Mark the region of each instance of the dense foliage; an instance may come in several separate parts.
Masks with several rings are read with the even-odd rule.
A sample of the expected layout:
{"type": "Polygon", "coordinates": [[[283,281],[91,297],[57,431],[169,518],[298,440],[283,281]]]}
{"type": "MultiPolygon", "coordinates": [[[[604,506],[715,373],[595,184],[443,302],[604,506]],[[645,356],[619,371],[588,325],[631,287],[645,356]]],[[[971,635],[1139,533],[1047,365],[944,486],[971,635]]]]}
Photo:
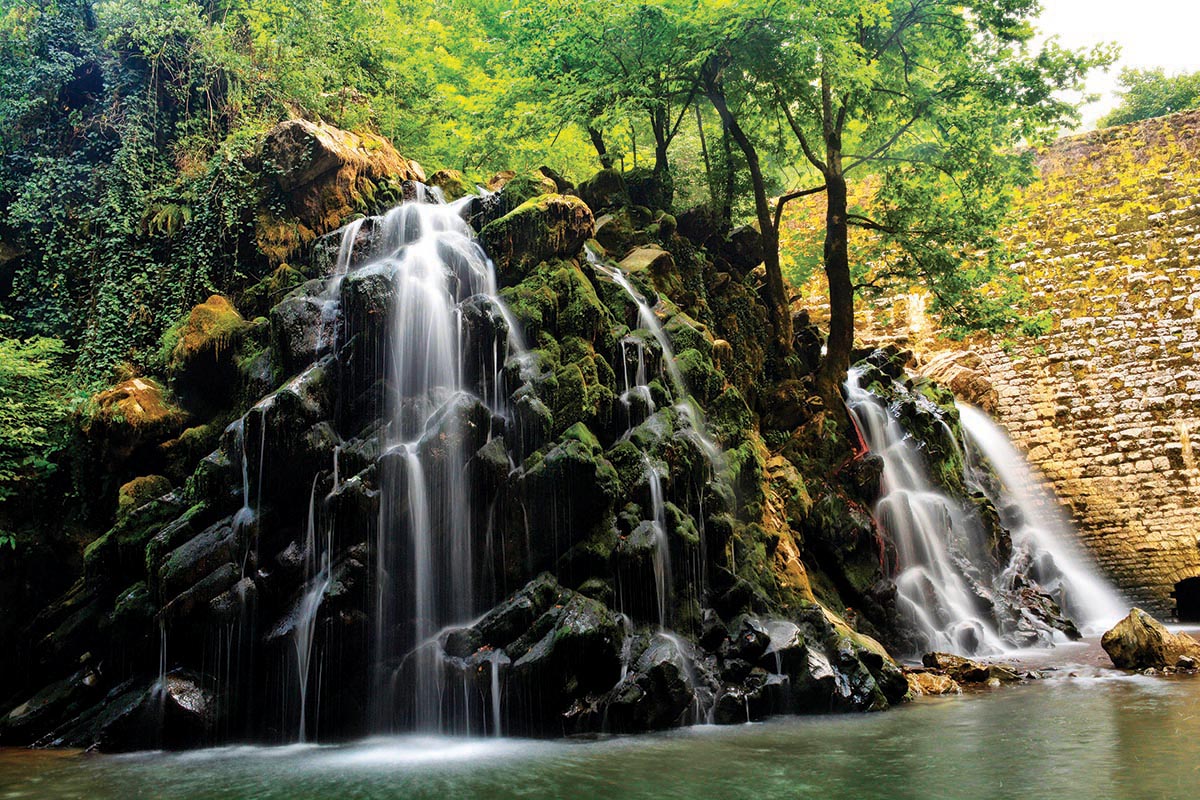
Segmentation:
{"type": "Polygon", "coordinates": [[[1113,126],[1161,116],[1200,107],[1200,72],[1168,75],[1161,69],[1140,70],[1126,68],[1121,74],[1120,83],[1123,88],[1120,104],[1100,121],[1101,126],[1113,126]]]}

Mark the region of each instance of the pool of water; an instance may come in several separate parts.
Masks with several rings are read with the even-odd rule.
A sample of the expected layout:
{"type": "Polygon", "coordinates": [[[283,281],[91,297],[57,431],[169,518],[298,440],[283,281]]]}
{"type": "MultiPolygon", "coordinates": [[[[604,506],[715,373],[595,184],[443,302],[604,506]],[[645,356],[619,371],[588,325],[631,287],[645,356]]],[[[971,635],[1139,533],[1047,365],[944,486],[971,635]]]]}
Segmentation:
{"type": "Polygon", "coordinates": [[[1125,675],[1105,668],[1094,646],[1072,646],[1021,658],[1025,666],[1052,667],[1046,680],[958,697],[924,699],[891,712],[868,715],[792,718],[734,727],[697,727],[662,734],[580,741],[474,740],[409,737],[373,739],[349,745],[223,748],[183,753],[147,753],[118,756],[0,749],[0,798],[231,800],[331,798],[488,798],[654,798],[878,800],[997,799],[1188,798],[1200,793],[1200,678],[1155,678],[1125,675]]]}

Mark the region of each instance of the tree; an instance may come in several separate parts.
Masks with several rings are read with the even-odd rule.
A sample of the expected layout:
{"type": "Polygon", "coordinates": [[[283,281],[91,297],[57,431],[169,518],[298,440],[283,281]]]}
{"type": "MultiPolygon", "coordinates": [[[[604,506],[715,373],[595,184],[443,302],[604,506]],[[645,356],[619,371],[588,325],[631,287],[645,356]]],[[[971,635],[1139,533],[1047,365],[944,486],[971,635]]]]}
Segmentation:
{"type": "Polygon", "coordinates": [[[1161,69],[1142,70],[1126,68],[1121,73],[1119,81],[1124,90],[1121,94],[1121,104],[1099,121],[1102,127],[1118,125],[1200,107],[1200,72],[1186,73],[1169,76],[1161,69]]]}
{"type": "Polygon", "coordinates": [[[654,173],[669,187],[671,145],[681,129],[698,89],[696,70],[682,35],[689,13],[682,3],[665,0],[646,0],[633,4],[583,2],[579,0],[539,0],[516,7],[520,18],[517,49],[525,54],[524,63],[544,92],[542,102],[552,108],[564,109],[564,115],[588,131],[603,167],[611,167],[614,158],[605,139],[604,128],[619,119],[640,116],[648,125],[654,144],[654,173]]]}
{"type": "Polygon", "coordinates": [[[745,156],[755,189],[756,214],[767,252],[766,266],[777,344],[786,354],[792,342],[778,254],[778,231],[784,203],[812,193],[825,195],[823,266],[828,283],[831,316],[827,350],[818,374],[818,388],[828,405],[836,403],[848,369],[854,338],[854,303],[864,265],[852,265],[847,254],[851,229],[876,232],[893,253],[886,270],[870,279],[920,283],[932,292],[935,310],[970,326],[994,325],[1013,316],[996,298],[978,290],[980,284],[1004,278],[993,235],[1008,209],[1009,191],[1030,175],[1030,156],[1019,148],[1049,137],[1077,111],[1056,92],[1079,87],[1089,68],[1112,60],[1106,49],[1071,53],[1050,42],[1037,51],[1031,47],[1036,0],[821,0],[817,2],[783,1],[723,6],[714,37],[701,49],[705,90],[745,156]],[[758,151],[776,130],[787,132],[812,181],[769,201],[758,151]],[[736,106],[775,119],[755,143],[731,101],[731,88],[738,94],[736,106]],[[869,212],[849,206],[849,187],[853,181],[871,181],[874,189],[869,212]]]}

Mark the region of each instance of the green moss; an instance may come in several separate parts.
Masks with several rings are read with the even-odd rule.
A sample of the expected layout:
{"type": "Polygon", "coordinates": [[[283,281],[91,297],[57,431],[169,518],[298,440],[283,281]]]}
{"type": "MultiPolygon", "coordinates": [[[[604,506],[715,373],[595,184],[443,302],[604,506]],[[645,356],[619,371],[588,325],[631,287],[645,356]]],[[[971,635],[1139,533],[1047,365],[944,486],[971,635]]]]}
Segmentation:
{"type": "Polygon", "coordinates": [[[134,510],[148,502],[170,492],[171,484],[168,479],[160,475],[151,475],[136,478],[121,486],[118,493],[118,519],[122,519],[134,510]]]}
{"type": "Polygon", "coordinates": [[[504,216],[484,226],[479,235],[481,243],[495,261],[502,282],[509,285],[519,282],[539,263],[550,260],[575,257],[592,234],[594,223],[590,210],[579,198],[552,194],[544,194],[528,200],[504,216]]]}
{"type": "Polygon", "coordinates": [[[706,406],[722,392],[725,382],[723,377],[716,369],[711,360],[696,349],[687,349],[677,354],[676,363],[691,394],[706,406]]]}

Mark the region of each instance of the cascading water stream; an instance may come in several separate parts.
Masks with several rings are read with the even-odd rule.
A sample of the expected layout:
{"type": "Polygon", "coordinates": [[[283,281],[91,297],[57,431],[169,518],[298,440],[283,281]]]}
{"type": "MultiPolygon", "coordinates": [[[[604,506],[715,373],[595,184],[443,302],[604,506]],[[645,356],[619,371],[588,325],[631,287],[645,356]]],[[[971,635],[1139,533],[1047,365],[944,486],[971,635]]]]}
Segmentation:
{"type": "MultiPolygon", "coordinates": [[[[725,465],[722,451],[708,433],[703,413],[690,394],[667,333],[654,310],[621,269],[605,261],[589,246],[585,246],[585,256],[591,268],[620,287],[637,309],[639,325],[657,344],[661,353],[660,368],[665,375],[674,401],[671,409],[682,423],[681,431],[694,442],[708,463],[711,475],[722,474],[725,465]]],[[[650,515],[654,544],[653,566],[659,636],[664,637],[676,650],[691,683],[696,686],[696,669],[681,639],[672,632],[672,610],[674,606],[674,580],[666,518],[663,477],[652,458],[644,453],[643,460],[649,498],[650,515]]],[[[621,341],[621,392],[619,399],[625,411],[628,428],[623,436],[629,437],[635,428],[654,417],[658,411],[650,383],[652,379],[647,364],[646,342],[635,333],[621,341]]],[[[700,544],[693,567],[700,597],[706,589],[708,572],[703,490],[698,490],[696,515],[700,544]]],[[[697,693],[689,713],[692,722],[708,721],[712,716],[715,698],[697,693]]],[[[623,662],[622,681],[627,671],[632,627],[627,625],[623,662]]]]}
{"type": "Polygon", "coordinates": [[[622,270],[604,262],[592,248],[586,246],[585,255],[589,264],[597,271],[609,278],[627,294],[637,307],[640,325],[652,335],[659,345],[663,356],[663,365],[671,382],[671,387],[679,398],[687,396],[686,384],[676,362],[672,346],[657,316],[644,297],[632,284],[622,270]]]}
{"type": "Polygon", "coordinates": [[[1112,586],[1100,577],[1090,559],[1076,544],[1076,534],[1059,503],[1046,488],[1000,426],[981,410],[959,402],[958,407],[962,429],[968,445],[965,449],[969,478],[983,470],[977,456],[981,455],[992,468],[1001,485],[997,488],[989,481],[977,478],[971,482],[985,493],[998,509],[1003,524],[1011,532],[1015,554],[1004,580],[1011,582],[1014,568],[1027,566],[1039,584],[1051,591],[1059,605],[1089,633],[1104,631],[1122,617],[1128,608],[1112,586]]]}
{"type": "Polygon", "coordinates": [[[1011,552],[995,544],[979,508],[935,489],[920,450],[884,402],[861,386],[859,371],[851,370],[847,384],[847,401],[870,447],[884,462],[882,493],[875,512],[878,520],[895,545],[898,563],[891,566],[901,611],[924,638],[923,647],[968,653],[989,653],[1034,643],[1047,644],[1077,635],[1077,625],[1093,633],[1120,618],[1123,604],[1114,590],[1098,576],[1075,540],[1072,529],[1052,495],[1044,488],[1002,430],[982,412],[964,404],[957,405],[963,439],[960,444],[947,427],[948,440],[959,447],[965,487],[986,497],[998,513],[1000,524],[1011,540],[1011,552]]]}
{"type": "Polygon", "coordinates": [[[667,537],[666,519],[661,476],[649,456],[644,456],[645,473],[649,490],[655,547],[654,558],[654,571],[658,616],[660,630],[670,630],[670,613],[673,597],[673,581],[669,543],[667,537]]]}
{"type": "MultiPolygon", "coordinates": [[[[477,551],[471,507],[489,500],[477,497],[463,467],[470,456],[463,441],[475,419],[473,408],[485,407],[489,417],[507,418],[505,365],[513,358],[522,373],[527,355],[518,328],[498,295],[494,268],[461,215],[462,203],[446,204],[438,191],[414,184],[414,197],[373,222],[372,253],[356,260],[354,250],[362,224],[346,226],[329,292],[334,292],[352,271],[363,269],[386,275],[391,285],[390,326],[384,362],[386,422],[380,517],[372,552],[375,569],[373,659],[375,672],[370,701],[376,730],[387,731],[400,726],[428,731],[457,732],[479,730],[470,690],[464,687],[458,700],[450,699],[437,637],[447,626],[465,623],[479,612],[475,593],[477,562],[489,563],[477,551]],[[468,302],[487,309],[498,331],[491,342],[474,341],[463,311],[468,302]],[[485,363],[467,364],[472,356],[485,363]]],[[[494,680],[499,680],[499,663],[493,663],[494,680]]]]}
{"type": "Polygon", "coordinates": [[[880,399],[861,386],[859,372],[851,370],[846,384],[848,405],[865,435],[871,451],[883,458],[882,494],[876,508],[876,516],[895,543],[898,561],[893,571],[901,611],[926,638],[925,648],[965,652],[1000,652],[1004,646],[992,622],[982,616],[951,551],[951,538],[968,538],[970,522],[963,507],[931,486],[928,476],[928,468],[912,440],[880,399]]]}
{"type": "Polygon", "coordinates": [[[320,474],[314,476],[309,502],[305,557],[308,578],[307,587],[299,605],[293,635],[293,645],[295,649],[300,700],[300,716],[298,730],[298,742],[307,742],[307,713],[310,672],[318,611],[331,580],[332,527],[326,533],[326,539],[323,548],[318,538],[317,489],[320,474]]]}

